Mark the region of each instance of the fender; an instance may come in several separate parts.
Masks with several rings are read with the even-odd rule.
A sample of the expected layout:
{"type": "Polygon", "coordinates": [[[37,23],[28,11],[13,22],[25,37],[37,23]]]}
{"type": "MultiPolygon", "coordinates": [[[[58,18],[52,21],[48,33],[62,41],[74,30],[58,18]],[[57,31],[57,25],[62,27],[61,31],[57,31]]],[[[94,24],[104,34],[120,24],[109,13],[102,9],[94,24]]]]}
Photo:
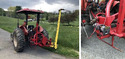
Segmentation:
{"type": "MultiPolygon", "coordinates": [[[[39,31],[37,32],[42,32],[44,30],[43,27],[39,26],[38,25],[39,30],[38,28],[39,31]]],[[[35,31],[37,27],[35,27],[34,29],[35,31]]]]}
{"type": "Polygon", "coordinates": [[[24,24],[18,27],[22,29],[25,35],[28,35],[28,32],[26,28],[25,29],[26,23],[25,21],[24,24]]]}
{"type": "Polygon", "coordinates": [[[44,30],[40,25],[39,28],[39,32],[42,32],[44,30]]]}

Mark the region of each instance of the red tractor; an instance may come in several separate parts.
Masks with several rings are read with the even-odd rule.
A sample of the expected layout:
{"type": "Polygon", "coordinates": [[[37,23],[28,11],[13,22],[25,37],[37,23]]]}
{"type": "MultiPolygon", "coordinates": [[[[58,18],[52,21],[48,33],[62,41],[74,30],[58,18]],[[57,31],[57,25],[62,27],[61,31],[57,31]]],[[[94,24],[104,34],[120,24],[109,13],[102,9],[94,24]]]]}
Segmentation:
{"type": "MultiPolygon", "coordinates": [[[[125,19],[124,21],[125,17],[125,6],[124,8],[125,4],[125,0],[109,0],[107,4],[105,2],[105,8],[102,10],[98,12],[91,8],[93,5],[92,6],[88,5],[90,8],[89,7],[90,14],[89,12],[90,16],[89,14],[90,19],[89,23],[93,25],[94,27],[94,32],[98,33],[97,34],[97,37],[104,42],[108,44],[114,48],[120,51],[121,51],[121,50],[115,47],[113,41],[114,43],[114,36],[120,37],[121,38],[125,38],[125,19]],[[105,38],[107,38],[111,36],[112,38],[112,42],[111,44],[103,40],[105,38]]],[[[84,21],[85,23],[85,20],[84,21]]]]}
{"type": "MultiPolygon", "coordinates": [[[[39,10],[26,9],[22,9],[22,10],[17,11],[17,13],[22,13],[26,15],[26,21],[24,21],[23,25],[20,25],[19,27],[19,19],[18,22],[17,27],[11,35],[12,40],[14,47],[15,51],[18,52],[22,52],[23,51],[25,46],[28,45],[34,45],[42,47],[54,47],[56,50],[57,46],[57,41],[56,39],[54,43],[53,44],[51,37],[49,40],[48,32],[41,26],[39,26],[40,14],[44,12],[39,10]],[[37,14],[37,18],[36,27],[33,26],[35,25],[28,25],[28,14],[37,14]]],[[[60,13],[59,18],[61,15],[61,10],[63,9],[58,10],[60,11],[60,13]]]]}

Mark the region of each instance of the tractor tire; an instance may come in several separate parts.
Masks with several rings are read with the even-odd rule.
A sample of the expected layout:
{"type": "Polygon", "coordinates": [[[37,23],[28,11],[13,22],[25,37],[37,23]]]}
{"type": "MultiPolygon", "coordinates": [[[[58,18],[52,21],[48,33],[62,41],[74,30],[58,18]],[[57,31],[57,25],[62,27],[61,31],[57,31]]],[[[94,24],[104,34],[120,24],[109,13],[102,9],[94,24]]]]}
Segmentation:
{"type": "Polygon", "coordinates": [[[49,39],[48,33],[45,28],[42,33],[43,33],[44,36],[48,39],[49,39]]]}
{"type": "Polygon", "coordinates": [[[17,52],[22,52],[24,50],[25,42],[25,36],[23,31],[19,28],[18,28],[14,31],[13,36],[13,42],[14,50],[17,52]]]}

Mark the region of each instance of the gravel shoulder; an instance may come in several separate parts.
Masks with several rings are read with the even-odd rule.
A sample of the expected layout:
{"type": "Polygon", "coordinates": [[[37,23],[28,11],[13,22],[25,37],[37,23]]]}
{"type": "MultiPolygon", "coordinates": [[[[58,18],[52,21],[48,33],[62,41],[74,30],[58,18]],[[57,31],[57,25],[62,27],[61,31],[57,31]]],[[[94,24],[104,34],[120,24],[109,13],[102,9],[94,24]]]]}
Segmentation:
{"type": "MultiPolygon", "coordinates": [[[[82,54],[81,52],[82,59],[125,59],[125,39],[116,37],[115,38],[114,44],[115,46],[116,47],[122,50],[124,52],[121,52],[113,48],[107,44],[103,42],[96,37],[96,33],[93,34],[95,35],[91,35],[93,36],[89,39],[87,39],[84,31],[83,30],[84,29],[80,29],[83,31],[82,32],[81,36],[82,34],[81,39],[81,46],[82,44],[81,48],[82,54]]],[[[88,25],[87,24],[86,29],[87,30],[89,37],[93,31],[93,27],[88,25]]],[[[109,38],[102,39],[104,40],[110,43],[111,43],[111,37],[109,38]]]]}

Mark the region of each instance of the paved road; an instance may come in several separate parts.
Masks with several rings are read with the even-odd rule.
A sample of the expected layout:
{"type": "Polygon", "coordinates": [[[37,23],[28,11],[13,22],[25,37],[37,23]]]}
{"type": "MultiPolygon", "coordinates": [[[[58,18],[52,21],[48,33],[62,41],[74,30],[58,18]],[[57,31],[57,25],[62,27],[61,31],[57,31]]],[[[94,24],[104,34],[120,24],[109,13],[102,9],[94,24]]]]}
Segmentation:
{"type": "MultiPolygon", "coordinates": [[[[81,39],[82,37],[81,41],[83,42],[81,42],[82,48],[81,46],[82,50],[81,49],[82,53],[82,56],[81,54],[82,58],[83,59],[125,59],[125,40],[123,38],[119,39],[118,37],[115,37],[115,42],[114,43],[116,47],[121,49],[124,51],[122,52],[118,51],[113,48],[100,40],[96,37],[96,33],[89,39],[87,39],[85,34],[83,31],[82,34],[81,39]]],[[[86,26],[86,28],[89,36],[93,31],[93,27],[91,26],[86,26]]],[[[104,39],[105,41],[110,42],[111,42],[111,37],[109,38],[104,39]]]]}
{"type": "Polygon", "coordinates": [[[7,32],[1,29],[0,30],[0,59],[70,59],[72,58],[67,58],[63,56],[53,53],[47,50],[43,49],[39,47],[35,47],[33,48],[34,47],[30,48],[26,48],[24,52],[20,53],[16,53],[13,48],[12,43],[10,39],[10,33],[7,32]]]}

